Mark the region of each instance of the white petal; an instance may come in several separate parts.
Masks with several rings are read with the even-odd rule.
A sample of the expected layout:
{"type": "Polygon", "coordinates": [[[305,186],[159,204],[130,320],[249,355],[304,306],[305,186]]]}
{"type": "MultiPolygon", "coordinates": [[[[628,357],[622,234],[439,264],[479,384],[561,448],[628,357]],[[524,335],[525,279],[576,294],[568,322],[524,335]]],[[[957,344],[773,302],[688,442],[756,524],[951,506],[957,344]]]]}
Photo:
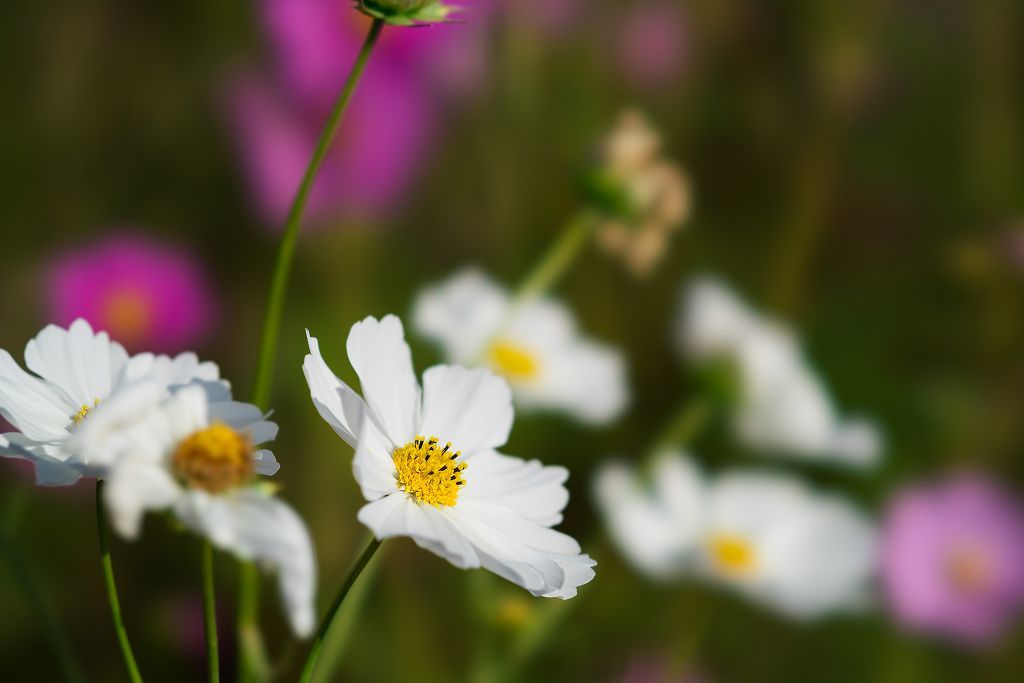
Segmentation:
{"type": "Polygon", "coordinates": [[[37,485],[51,487],[72,485],[82,477],[82,472],[77,468],[67,465],[62,459],[67,456],[58,445],[40,444],[19,433],[11,433],[0,436],[0,457],[6,457],[29,460],[34,464],[37,485]]]}
{"type": "Polygon", "coordinates": [[[545,384],[545,390],[537,394],[538,404],[563,410],[582,422],[593,425],[607,424],[617,418],[627,406],[629,401],[629,390],[626,378],[626,365],[621,353],[608,347],[585,340],[579,339],[545,361],[551,366],[551,373],[545,384]]]}
{"type": "Polygon", "coordinates": [[[280,469],[280,465],[273,453],[270,450],[262,449],[254,452],[253,456],[255,469],[255,472],[260,475],[269,476],[275,475],[280,469]]]}
{"type": "Polygon", "coordinates": [[[67,331],[54,325],[47,326],[27,345],[25,353],[26,364],[29,369],[60,388],[77,404],[91,406],[96,399],[104,399],[108,397],[114,384],[120,377],[128,357],[122,345],[111,341],[105,332],[94,333],[90,325],[82,319],[77,319],[67,331]]]}
{"type": "Polygon", "coordinates": [[[140,353],[130,358],[123,371],[124,381],[132,382],[147,379],[160,383],[167,387],[181,386],[197,380],[221,387],[219,400],[226,400],[229,389],[228,383],[220,378],[219,366],[212,362],[200,362],[195,353],[186,352],[173,357],[148,353],[140,353]]]}
{"type": "Polygon", "coordinates": [[[538,460],[528,461],[491,451],[485,451],[469,458],[466,473],[466,484],[459,493],[459,500],[478,500],[504,506],[541,525],[552,526],[562,521],[562,511],[569,501],[569,494],[564,484],[568,477],[568,471],[563,467],[542,465],[538,460]]]}
{"type": "Polygon", "coordinates": [[[207,537],[214,545],[243,559],[256,561],[269,570],[277,573],[281,596],[293,631],[303,638],[311,633],[315,624],[316,567],[312,543],[305,525],[297,514],[285,503],[252,488],[217,496],[195,491],[189,493],[174,506],[176,514],[186,526],[207,537]]]}
{"type": "Polygon", "coordinates": [[[278,433],[278,424],[264,419],[265,415],[261,409],[252,404],[235,401],[218,401],[209,403],[209,417],[211,422],[221,422],[235,429],[248,435],[254,444],[266,443],[275,439],[278,433]]]}
{"type": "Polygon", "coordinates": [[[413,311],[413,324],[418,333],[441,344],[445,356],[451,363],[474,364],[494,338],[508,314],[509,302],[506,292],[478,269],[468,268],[457,273],[438,285],[427,288],[417,296],[413,311]]]}
{"type": "Polygon", "coordinates": [[[128,458],[120,461],[108,474],[104,495],[113,528],[122,536],[128,539],[134,539],[138,537],[143,517],[146,511],[168,509],[183,495],[183,491],[166,469],[156,464],[137,459],[128,458]]]}
{"type": "Polygon", "coordinates": [[[304,358],[303,369],[314,405],[321,416],[344,441],[354,448],[363,421],[366,408],[362,398],[336,376],[327,365],[321,354],[317,338],[311,336],[308,330],[306,332],[310,353],[304,358]]]}
{"type": "Polygon", "coordinates": [[[455,528],[442,511],[430,505],[420,503],[403,493],[396,492],[361,507],[357,519],[369,528],[379,540],[396,537],[410,537],[421,547],[447,560],[455,566],[463,569],[479,567],[480,563],[471,545],[455,528]]]}
{"type": "Polygon", "coordinates": [[[422,422],[418,431],[427,437],[436,436],[445,441],[452,441],[454,448],[467,455],[501,446],[507,441],[514,418],[510,389],[505,381],[487,370],[442,365],[429,368],[424,375],[424,393],[422,422]]]}
{"type": "Polygon", "coordinates": [[[395,467],[391,456],[393,449],[389,441],[379,430],[372,420],[365,420],[353,462],[353,473],[365,499],[369,501],[373,501],[396,491],[395,467]]]}
{"type": "Polygon", "coordinates": [[[347,350],[350,361],[360,379],[363,397],[371,415],[393,446],[399,447],[412,440],[419,420],[420,392],[413,369],[410,350],[404,339],[402,323],[396,316],[390,315],[380,320],[370,317],[352,326],[347,342],[347,350]]]}
{"type": "Polygon", "coordinates": [[[72,416],[80,408],[56,388],[24,371],[5,350],[0,350],[0,413],[20,431],[31,438],[40,441],[62,440],[68,436],[67,428],[72,422],[72,416]]]}

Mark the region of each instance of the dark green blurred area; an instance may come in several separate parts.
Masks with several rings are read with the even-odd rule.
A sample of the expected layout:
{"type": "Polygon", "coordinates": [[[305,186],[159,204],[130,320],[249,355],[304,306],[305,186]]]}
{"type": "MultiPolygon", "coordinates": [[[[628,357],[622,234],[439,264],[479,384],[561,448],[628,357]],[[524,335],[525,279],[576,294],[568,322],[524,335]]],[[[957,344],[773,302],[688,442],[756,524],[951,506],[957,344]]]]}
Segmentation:
{"type": "MultiPolygon", "coordinates": [[[[729,596],[687,585],[652,587],[603,543],[588,491],[591,472],[609,454],[639,457],[666,417],[691,391],[669,339],[681,284],[692,272],[720,272],[757,303],[800,324],[812,358],[842,405],[876,416],[890,439],[883,467],[867,475],[799,468],[800,473],[877,511],[898,484],[965,465],[985,468],[1020,489],[1024,448],[1024,264],[1014,263],[1006,244],[1023,223],[1024,9],[1016,0],[686,1],[694,46],[677,84],[653,91],[629,85],[609,65],[606,45],[624,1],[592,0],[581,25],[557,42],[540,38],[519,22],[496,22],[488,82],[468,105],[459,107],[404,212],[386,224],[310,232],[301,242],[285,315],[274,400],[283,495],[309,522],[319,556],[322,607],[328,603],[364,540],[354,514],[363,502],[350,473],[351,453],[313,411],[300,369],[307,326],[319,336],[328,362],[352,382],[342,345],[351,323],[366,315],[408,314],[416,290],[474,262],[511,286],[526,273],[578,206],[576,175],[595,141],[627,103],[646,109],[694,180],[696,213],[655,276],[639,282],[595,250],[588,251],[557,292],[573,307],[587,333],[623,348],[630,362],[633,407],[615,427],[593,431],[549,415],[518,419],[507,452],[570,467],[572,497],[563,529],[591,543],[599,571],[519,680],[612,682],[638,654],[671,657],[690,638],[696,609],[711,601],[716,616],[696,658],[702,673],[720,681],[1017,681],[1024,675],[1023,633],[978,656],[902,634],[880,614],[799,627],[729,596]]],[[[250,2],[149,3],[55,0],[0,6],[3,251],[1,345],[15,356],[43,324],[40,269],[57,248],[85,244],[112,227],[138,224],[199,251],[221,290],[223,319],[203,355],[217,361],[241,397],[248,393],[275,242],[248,207],[218,94],[226,74],[265,49],[250,2]]],[[[480,623],[522,592],[489,576],[470,576],[402,540],[388,543],[336,681],[449,681],[466,679],[484,645],[502,654],[515,639],[515,626],[501,626],[497,642],[482,644],[480,623]],[[481,610],[477,590],[497,600],[481,610]]],[[[97,559],[91,481],[68,491],[33,489],[24,471],[0,462],[0,501],[17,546],[93,681],[123,680],[97,559]]],[[[204,674],[197,542],[153,517],[138,544],[113,543],[126,620],[147,680],[200,680],[204,674]]],[[[35,615],[3,566],[0,572],[0,680],[59,681],[59,671],[35,615]]],[[[306,648],[291,641],[269,582],[263,595],[270,652],[283,655],[289,681],[306,648]]],[[[694,447],[701,460],[714,466],[757,463],[714,429],[694,447]]],[[[218,594],[229,675],[235,562],[218,555],[218,594]]],[[[411,336],[418,370],[439,359],[435,349],[411,336]]]]}

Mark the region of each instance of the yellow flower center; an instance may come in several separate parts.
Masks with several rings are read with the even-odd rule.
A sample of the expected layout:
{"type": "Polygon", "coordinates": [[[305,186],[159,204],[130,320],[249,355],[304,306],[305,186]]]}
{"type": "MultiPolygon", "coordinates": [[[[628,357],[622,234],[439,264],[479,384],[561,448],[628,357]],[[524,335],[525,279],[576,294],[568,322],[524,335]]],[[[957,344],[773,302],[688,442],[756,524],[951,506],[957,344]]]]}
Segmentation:
{"type": "Polygon", "coordinates": [[[91,411],[91,410],[100,405],[100,399],[96,397],[92,406],[83,404],[78,412],[73,415],[72,418],[75,424],[81,424],[91,411]]]}
{"type": "Polygon", "coordinates": [[[755,550],[749,542],[740,537],[727,534],[717,534],[712,537],[709,542],[710,555],[717,569],[725,574],[737,576],[750,574],[756,569],[757,561],[755,550]]]}
{"type": "Polygon", "coordinates": [[[495,371],[513,380],[533,380],[540,374],[540,363],[536,356],[528,350],[517,344],[500,340],[493,343],[490,347],[488,355],[490,364],[495,371]]]}
{"type": "Polygon", "coordinates": [[[115,292],[108,297],[103,306],[103,318],[107,327],[114,337],[125,343],[130,344],[140,341],[144,336],[151,323],[150,303],[146,296],[140,292],[128,289],[115,292]]]}
{"type": "Polygon", "coordinates": [[[468,466],[464,463],[455,463],[461,452],[452,450],[452,445],[449,441],[442,448],[437,437],[427,439],[418,435],[414,440],[393,451],[393,459],[396,470],[395,476],[399,488],[418,500],[436,507],[445,506],[455,506],[459,489],[466,484],[461,472],[468,466]]]}
{"type": "Polygon", "coordinates": [[[253,447],[249,439],[223,423],[215,423],[209,427],[193,434],[181,442],[172,457],[172,465],[179,478],[190,487],[214,493],[219,493],[242,484],[251,478],[254,472],[253,447]]]}
{"type": "Polygon", "coordinates": [[[972,546],[956,547],[948,556],[946,562],[946,570],[949,580],[956,589],[964,593],[973,594],[984,590],[990,583],[992,576],[992,568],[991,563],[986,555],[978,549],[972,546]]]}

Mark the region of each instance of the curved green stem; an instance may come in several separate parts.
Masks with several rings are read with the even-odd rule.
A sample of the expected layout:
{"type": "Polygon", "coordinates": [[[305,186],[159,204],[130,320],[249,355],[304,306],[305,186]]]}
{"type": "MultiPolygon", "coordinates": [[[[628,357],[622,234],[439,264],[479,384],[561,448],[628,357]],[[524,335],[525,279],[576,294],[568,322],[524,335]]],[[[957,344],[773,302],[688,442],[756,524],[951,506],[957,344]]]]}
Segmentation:
{"type": "Polygon", "coordinates": [[[709,422],[713,415],[713,408],[710,402],[705,399],[698,398],[693,400],[683,402],[670,417],[656,439],[652,443],[646,457],[647,463],[660,453],[673,448],[681,448],[690,444],[709,422]]]}
{"type": "Polygon", "coordinates": [[[373,538],[357,560],[328,611],[325,615],[315,636],[300,678],[298,683],[308,683],[313,674],[327,634],[335,617],[352,587],[380,546],[382,541],[373,538]]]}
{"type": "Polygon", "coordinates": [[[103,481],[98,479],[96,486],[96,517],[101,563],[104,575],[109,604],[117,637],[129,678],[134,683],[142,683],[142,677],[139,671],[122,618],[121,611],[107,538],[106,523],[103,506],[103,481]]]}
{"type": "Polygon", "coordinates": [[[275,357],[281,317],[290,273],[298,236],[310,191],[325,156],[335,136],[359,80],[384,25],[381,20],[377,19],[372,23],[361,50],[346,80],[321,133],[298,190],[293,200],[279,246],[265,313],[258,364],[254,381],[253,402],[265,409],[271,392],[273,362],[275,357]]]}
{"type": "MultiPolygon", "coordinates": [[[[266,306],[257,365],[253,383],[253,403],[266,409],[270,398],[278,337],[290,273],[301,225],[309,195],[318,172],[334,138],[369,58],[384,26],[382,20],[374,20],[320,135],[313,153],[292,203],[280,242],[266,306]]],[[[240,657],[239,680],[266,680],[269,676],[269,669],[258,625],[259,599],[259,581],[255,566],[247,562],[241,564],[236,624],[240,657]]]]}
{"type": "Polygon", "coordinates": [[[212,683],[219,683],[219,658],[215,595],[213,549],[210,541],[203,541],[202,554],[202,574],[204,617],[208,663],[208,680],[212,683]]]}
{"type": "Polygon", "coordinates": [[[565,273],[589,241],[597,227],[599,221],[590,210],[583,210],[566,226],[561,235],[522,282],[515,294],[515,301],[520,302],[537,297],[550,290],[565,273]]]}

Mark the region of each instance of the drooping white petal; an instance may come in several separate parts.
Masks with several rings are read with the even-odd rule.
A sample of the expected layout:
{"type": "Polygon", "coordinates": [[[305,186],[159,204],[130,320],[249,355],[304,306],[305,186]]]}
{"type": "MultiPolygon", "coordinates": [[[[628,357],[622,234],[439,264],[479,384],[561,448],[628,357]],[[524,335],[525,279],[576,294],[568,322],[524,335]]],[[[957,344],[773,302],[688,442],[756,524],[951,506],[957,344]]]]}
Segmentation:
{"type": "Polygon", "coordinates": [[[133,540],[138,537],[143,517],[147,511],[165,510],[171,507],[184,493],[166,468],[157,463],[139,458],[128,458],[119,461],[107,476],[104,495],[112,526],[122,537],[133,540]]]}
{"type": "Polygon", "coordinates": [[[186,526],[205,536],[216,546],[246,560],[256,561],[268,570],[277,574],[281,596],[293,631],[303,638],[311,633],[315,624],[315,608],[316,570],[313,546],[305,525],[291,507],[255,488],[215,496],[199,491],[190,491],[177,502],[174,512],[186,526]]]}
{"type": "Polygon", "coordinates": [[[73,484],[81,478],[81,472],[77,469],[66,464],[62,459],[67,456],[56,446],[45,444],[39,444],[20,433],[11,433],[0,436],[0,457],[4,457],[28,460],[34,464],[36,483],[40,486],[65,486],[73,484]]]}
{"type": "Polygon", "coordinates": [[[0,413],[26,436],[38,441],[58,440],[67,437],[67,426],[72,423],[72,417],[79,408],[58,389],[24,371],[5,350],[0,350],[0,413]]]}
{"type": "Polygon", "coordinates": [[[445,512],[427,504],[420,503],[401,492],[395,492],[361,507],[357,519],[370,529],[379,540],[405,536],[412,538],[419,546],[447,560],[457,567],[464,569],[479,567],[480,562],[470,543],[455,529],[445,512]]]}
{"type": "Polygon", "coordinates": [[[422,423],[417,431],[428,437],[435,436],[453,443],[454,448],[468,454],[501,446],[507,441],[514,418],[511,392],[506,381],[486,370],[443,365],[429,368],[424,375],[424,385],[422,423]]]}
{"type": "Polygon", "coordinates": [[[596,425],[605,424],[617,418],[629,403],[629,390],[626,378],[626,365],[621,353],[608,347],[581,339],[549,356],[546,361],[551,367],[550,376],[546,381],[548,388],[542,402],[558,408],[584,423],[596,425]]]}
{"type": "Polygon", "coordinates": [[[469,364],[476,362],[504,323],[509,309],[508,296],[501,287],[476,268],[467,268],[457,273],[438,285],[424,289],[417,297],[413,309],[413,325],[417,332],[441,345],[446,358],[454,362],[469,364]]]}
{"type": "Polygon", "coordinates": [[[107,398],[129,358],[122,345],[110,340],[105,332],[94,333],[92,328],[84,319],[77,319],[67,330],[50,324],[26,345],[25,358],[27,367],[41,377],[62,389],[75,404],[91,406],[96,400],[107,398]]]}
{"type": "Polygon", "coordinates": [[[410,350],[405,340],[401,321],[395,316],[389,315],[380,320],[369,317],[353,326],[347,339],[347,350],[350,361],[360,379],[363,397],[371,415],[393,446],[400,447],[414,438],[419,419],[420,390],[413,369],[410,350]]]}
{"type": "Polygon", "coordinates": [[[276,474],[280,469],[280,464],[277,460],[272,451],[265,449],[255,450],[253,455],[254,465],[254,471],[258,474],[266,476],[271,476],[276,474]]]}
{"type": "Polygon", "coordinates": [[[389,441],[372,420],[365,420],[353,461],[353,474],[366,500],[373,501],[396,491],[395,467],[392,457],[393,449],[389,441]]]}
{"type": "Polygon", "coordinates": [[[537,460],[528,461],[491,451],[484,451],[467,458],[468,466],[466,484],[459,494],[460,500],[468,501],[477,500],[504,506],[539,524],[550,527],[562,522],[562,511],[569,501],[569,494],[564,485],[569,475],[568,470],[558,466],[545,466],[537,460]]]}
{"type": "Polygon", "coordinates": [[[362,425],[366,408],[362,398],[336,376],[327,365],[321,354],[317,338],[312,336],[307,329],[306,333],[310,352],[304,359],[303,369],[314,405],[321,416],[344,441],[354,448],[362,425]]]}

